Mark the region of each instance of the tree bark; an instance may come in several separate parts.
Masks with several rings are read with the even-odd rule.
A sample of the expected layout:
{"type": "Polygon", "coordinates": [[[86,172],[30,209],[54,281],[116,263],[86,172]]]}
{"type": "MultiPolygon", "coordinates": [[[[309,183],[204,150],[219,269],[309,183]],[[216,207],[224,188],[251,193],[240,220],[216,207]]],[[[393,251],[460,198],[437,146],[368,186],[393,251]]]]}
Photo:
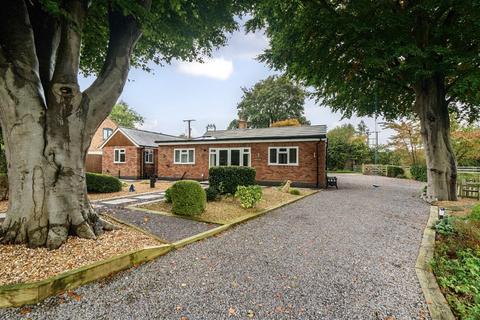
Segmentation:
{"type": "Polygon", "coordinates": [[[445,92],[444,78],[437,75],[419,82],[415,85],[416,98],[415,105],[416,111],[420,119],[421,129],[421,133],[424,144],[427,166],[428,185],[427,192],[427,197],[431,200],[457,200],[456,187],[457,173],[455,156],[452,147],[450,137],[450,122],[447,101],[446,103],[445,92]]]}
{"type": "MultiPolygon", "coordinates": [[[[87,8],[87,0],[68,0],[61,3],[70,16],[57,24],[50,20],[54,34],[39,29],[42,25],[41,21],[30,21],[45,15],[37,2],[30,2],[28,7],[24,1],[9,0],[0,14],[0,117],[8,165],[9,189],[9,208],[0,231],[0,237],[4,243],[26,243],[31,247],[45,246],[52,250],[62,245],[70,234],[93,240],[105,230],[113,229],[112,225],[100,219],[89,203],[85,180],[85,158],[94,132],[109,113],[120,95],[126,80],[130,65],[130,55],[141,33],[133,16],[125,16],[118,9],[110,8],[109,20],[111,29],[108,50],[104,68],[95,82],[85,92],[80,92],[77,79],[81,44],[81,32],[87,8]]],[[[148,10],[151,1],[139,1],[148,10]]]]}

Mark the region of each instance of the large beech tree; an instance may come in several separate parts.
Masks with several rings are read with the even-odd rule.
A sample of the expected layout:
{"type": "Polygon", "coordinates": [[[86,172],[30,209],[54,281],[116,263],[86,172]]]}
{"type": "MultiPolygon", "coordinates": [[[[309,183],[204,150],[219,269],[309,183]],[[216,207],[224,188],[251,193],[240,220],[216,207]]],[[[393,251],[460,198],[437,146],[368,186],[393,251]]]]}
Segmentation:
{"type": "Polygon", "coordinates": [[[8,211],[0,233],[4,243],[26,243],[31,247],[46,246],[51,249],[59,247],[70,233],[85,238],[94,238],[112,226],[99,218],[88,201],[85,182],[85,158],[92,136],[99,125],[108,115],[123,90],[131,64],[149,70],[151,60],[155,63],[169,62],[174,58],[191,60],[209,53],[211,49],[225,43],[225,32],[236,29],[234,15],[242,9],[233,1],[127,0],[4,0],[0,12],[0,121],[5,143],[10,187],[8,211]],[[97,75],[96,81],[84,91],[79,91],[78,72],[97,75]]]}
{"type": "Polygon", "coordinates": [[[480,101],[480,2],[472,0],[427,0],[423,1],[403,0],[362,0],[348,1],[334,0],[302,1],[260,0],[255,3],[254,17],[250,22],[250,29],[265,27],[270,40],[270,48],[261,56],[261,60],[316,89],[316,95],[319,100],[348,117],[355,113],[361,116],[379,114],[390,120],[414,114],[420,119],[422,139],[424,143],[428,168],[429,196],[441,200],[456,200],[456,165],[449,134],[449,109],[453,109],[472,119],[478,116],[480,101]]]}

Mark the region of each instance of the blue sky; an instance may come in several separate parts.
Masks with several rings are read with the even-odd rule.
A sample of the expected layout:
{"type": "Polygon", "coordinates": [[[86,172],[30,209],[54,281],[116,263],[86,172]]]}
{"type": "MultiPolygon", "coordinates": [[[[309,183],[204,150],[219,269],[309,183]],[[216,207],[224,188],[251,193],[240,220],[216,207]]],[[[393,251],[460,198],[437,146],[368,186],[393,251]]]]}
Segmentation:
{"type": "MultiPolygon", "coordinates": [[[[214,123],[218,129],[225,129],[230,121],[237,117],[236,106],[241,99],[242,94],[241,87],[252,87],[256,82],[276,73],[254,58],[268,46],[268,41],[262,32],[246,34],[242,29],[230,35],[227,46],[215,51],[212,58],[205,59],[203,64],[196,62],[191,63],[176,61],[169,65],[161,66],[153,66],[154,72],[150,73],[135,69],[130,70],[129,78],[120,99],[125,101],[146,119],[142,129],[177,135],[184,133],[187,129],[182,119],[194,119],[192,132],[194,136],[202,135],[207,124],[214,123]]],[[[352,123],[356,125],[361,119],[356,117],[342,120],[340,114],[331,112],[329,108],[317,104],[313,101],[307,100],[305,107],[306,117],[314,124],[326,124],[330,129],[342,123],[352,123]]],[[[84,89],[92,82],[93,78],[80,78],[80,86],[84,89]]],[[[380,143],[386,142],[390,133],[383,131],[380,135],[380,143]]],[[[373,119],[361,118],[373,129],[374,125],[373,119]]]]}

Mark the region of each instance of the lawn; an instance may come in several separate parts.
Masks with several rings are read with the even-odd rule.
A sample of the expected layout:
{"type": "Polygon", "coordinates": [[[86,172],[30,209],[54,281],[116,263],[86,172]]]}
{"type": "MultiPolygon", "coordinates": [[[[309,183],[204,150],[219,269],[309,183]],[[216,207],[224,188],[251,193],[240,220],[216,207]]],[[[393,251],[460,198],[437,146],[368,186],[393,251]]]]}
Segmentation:
{"type": "MultiPolygon", "coordinates": [[[[195,217],[194,219],[206,222],[218,224],[226,224],[261,213],[277,206],[297,200],[303,196],[311,194],[315,192],[315,190],[307,189],[299,189],[301,193],[300,195],[293,195],[289,193],[281,192],[277,187],[268,187],[263,189],[263,194],[262,199],[255,208],[245,209],[241,207],[238,200],[231,196],[223,196],[220,200],[207,203],[206,211],[199,216],[195,217]]],[[[171,211],[172,205],[163,201],[151,203],[140,206],[141,208],[153,211],[160,214],[172,215],[171,211]]]]}
{"type": "Polygon", "coordinates": [[[432,267],[439,285],[447,300],[452,310],[458,319],[480,319],[480,204],[474,205],[474,201],[464,200],[459,202],[442,202],[437,203],[447,208],[448,216],[437,223],[436,228],[437,233],[436,240],[434,258],[432,262],[432,267]]]}

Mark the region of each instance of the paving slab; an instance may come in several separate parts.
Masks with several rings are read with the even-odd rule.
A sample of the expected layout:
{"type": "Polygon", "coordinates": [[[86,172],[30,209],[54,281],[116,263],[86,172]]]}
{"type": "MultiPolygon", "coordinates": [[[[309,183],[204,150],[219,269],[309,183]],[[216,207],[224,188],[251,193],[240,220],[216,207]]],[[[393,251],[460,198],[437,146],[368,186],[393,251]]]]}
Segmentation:
{"type": "Polygon", "coordinates": [[[111,200],[101,201],[102,204],[117,205],[127,203],[134,202],[137,200],[133,198],[119,198],[121,199],[117,199],[111,200]]]}
{"type": "Polygon", "coordinates": [[[150,194],[152,195],[148,195],[136,196],[135,199],[140,199],[144,200],[155,199],[163,198],[163,195],[161,194],[150,194]]]}

